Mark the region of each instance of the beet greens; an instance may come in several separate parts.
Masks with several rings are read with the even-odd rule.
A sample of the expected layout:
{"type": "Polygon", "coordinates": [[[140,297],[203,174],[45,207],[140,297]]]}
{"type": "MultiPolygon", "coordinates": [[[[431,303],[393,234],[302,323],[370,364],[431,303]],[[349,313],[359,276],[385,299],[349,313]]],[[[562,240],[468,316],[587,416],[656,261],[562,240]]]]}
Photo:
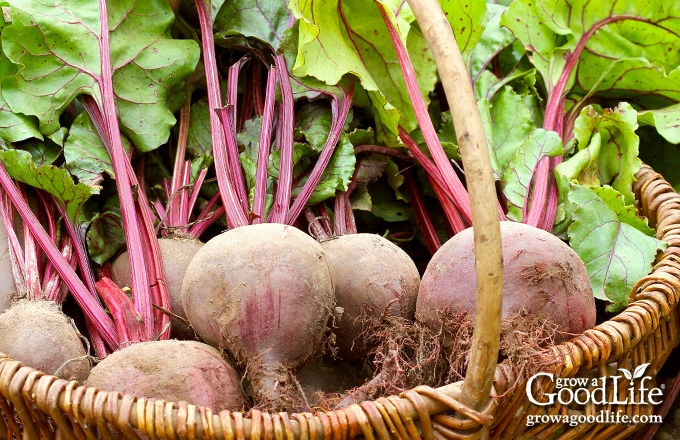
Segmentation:
{"type": "MultiPolygon", "coordinates": [[[[645,223],[631,218],[634,200],[630,185],[640,164],[638,157],[637,113],[647,124],[652,121],[644,110],[670,108],[662,114],[677,121],[678,113],[668,106],[678,101],[677,54],[671,47],[677,43],[677,12],[656,1],[652,5],[615,2],[611,8],[594,1],[586,3],[591,15],[583,16],[582,6],[547,0],[537,2],[519,0],[506,7],[493,4],[446,5],[448,16],[470,67],[500,189],[500,216],[546,229],[568,240],[586,263],[596,297],[608,301],[610,310],[621,309],[634,282],[649,271],[654,257],[664,244],[651,237],[645,223]],[[472,26],[458,18],[474,16],[472,26]],[[635,262],[620,256],[636,254],[635,262]],[[654,35],[644,44],[647,30],[654,35]],[[663,35],[663,42],[659,47],[654,44],[663,35]],[[617,103],[629,99],[631,105],[617,103]]],[[[438,139],[450,138],[446,109],[431,122],[426,110],[430,98],[442,108],[433,83],[426,83],[429,71],[421,65],[428,52],[417,50],[420,35],[405,4],[374,3],[375,10],[357,12],[347,3],[313,3],[291,4],[301,21],[299,61],[332,48],[344,62],[339,67],[332,57],[320,56],[314,64],[298,62],[292,73],[312,75],[331,84],[344,73],[356,75],[371,97],[380,141],[395,147],[406,147],[423,168],[454,234],[468,225],[465,207],[454,184],[456,178],[448,161],[457,157],[450,149],[446,161],[432,127],[438,127],[438,139]],[[368,37],[365,22],[381,20],[379,38],[368,37]],[[332,27],[328,23],[329,11],[338,9],[343,20],[332,27]],[[395,114],[384,111],[383,99],[392,104],[395,114]],[[402,76],[393,75],[395,65],[400,67],[402,76]],[[413,80],[413,71],[418,72],[418,82],[413,80]]]]}

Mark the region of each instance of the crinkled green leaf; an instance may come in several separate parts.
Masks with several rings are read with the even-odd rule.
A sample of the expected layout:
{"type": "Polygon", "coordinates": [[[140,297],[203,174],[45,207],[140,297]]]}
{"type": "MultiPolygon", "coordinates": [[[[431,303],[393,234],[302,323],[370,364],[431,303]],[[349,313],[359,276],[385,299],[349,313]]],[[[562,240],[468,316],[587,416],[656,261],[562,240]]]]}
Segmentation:
{"type": "MultiPolygon", "coordinates": [[[[295,179],[292,191],[293,196],[297,196],[304,185],[327,136],[330,125],[330,113],[320,105],[313,105],[307,110],[306,117],[297,122],[300,133],[304,135],[304,142],[295,142],[293,148],[293,175],[295,179]],[[317,146],[312,146],[312,142],[317,146]]],[[[308,203],[315,204],[334,196],[337,190],[346,190],[355,168],[356,160],[354,153],[354,147],[347,136],[342,134],[326,169],[311,196],[308,203]]],[[[242,132],[237,135],[237,140],[242,151],[240,155],[240,161],[249,191],[253,191],[257,160],[257,150],[259,146],[260,132],[262,117],[258,116],[247,121],[242,132]]],[[[267,208],[271,205],[272,197],[271,190],[274,180],[278,178],[280,155],[279,150],[275,150],[270,153],[268,164],[268,183],[267,208]]]]}
{"type": "Polygon", "coordinates": [[[643,111],[637,114],[638,121],[640,124],[652,126],[669,142],[675,144],[680,144],[680,103],[660,109],[643,111]]]}
{"type": "Polygon", "coordinates": [[[508,217],[521,222],[523,209],[527,198],[527,194],[536,165],[541,158],[548,156],[557,156],[563,153],[562,142],[557,133],[540,128],[534,130],[518,148],[507,158],[507,162],[500,164],[502,169],[501,178],[503,182],[503,191],[506,197],[508,206],[508,217]]]}
{"type": "Polygon", "coordinates": [[[536,164],[542,157],[559,155],[563,152],[561,139],[555,132],[535,128],[532,114],[523,96],[517,93],[510,86],[504,86],[490,101],[485,98],[480,100],[478,105],[484,122],[493,168],[498,179],[502,181],[504,194],[508,205],[508,216],[514,220],[521,221],[523,208],[527,200],[527,194],[536,164]]]}
{"type": "Polygon", "coordinates": [[[575,180],[582,184],[591,186],[610,185],[622,194],[627,204],[633,204],[635,199],[632,187],[635,174],[640,168],[641,162],[638,157],[639,139],[635,132],[638,127],[637,122],[637,113],[629,104],[621,103],[616,109],[605,109],[602,113],[598,113],[594,107],[590,106],[584,108],[575,123],[574,133],[578,143],[579,152],[571,158],[559,165],[559,173],[563,173],[570,180],[575,180]]]}
{"type": "Polygon", "coordinates": [[[647,94],[656,101],[660,95],[676,100],[680,97],[680,83],[677,68],[666,77],[666,73],[680,65],[680,55],[676,49],[680,43],[680,3],[661,0],[630,1],[618,0],[580,0],[569,2],[554,0],[517,0],[510,5],[501,20],[501,24],[511,29],[530,54],[531,61],[541,73],[549,94],[560,81],[566,81],[565,75],[571,72],[566,86],[567,90],[577,83],[575,89],[580,89],[582,94],[598,92],[611,97],[631,92],[639,98],[647,94]],[[576,62],[576,69],[569,72],[569,62],[576,62]],[[570,58],[575,54],[581,55],[578,62],[570,58]]]}
{"type": "Polygon", "coordinates": [[[584,108],[576,121],[574,133],[578,142],[579,151],[556,167],[555,173],[560,203],[558,207],[556,222],[553,233],[561,236],[572,221],[572,207],[567,202],[567,196],[573,183],[593,188],[610,185],[623,196],[626,204],[633,204],[635,198],[632,187],[635,174],[639,169],[641,163],[638,157],[639,138],[635,131],[637,127],[636,112],[627,104],[623,103],[614,110],[605,110],[601,115],[591,106],[584,108]]]}
{"type": "Polygon", "coordinates": [[[56,132],[42,139],[33,137],[26,140],[22,141],[20,145],[15,147],[30,153],[34,161],[37,166],[49,164],[53,164],[61,155],[67,131],[66,129],[62,128],[56,132]]]}
{"type": "Polygon", "coordinates": [[[279,49],[283,33],[288,29],[290,22],[290,13],[285,2],[266,2],[255,0],[228,1],[221,7],[214,21],[215,38],[227,38],[231,36],[255,38],[272,47],[275,51],[279,49]]]}
{"type": "Polygon", "coordinates": [[[376,143],[375,138],[375,133],[372,128],[368,127],[369,128],[355,129],[350,132],[345,133],[350,141],[353,145],[357,146],[376,143]]]}
{"type": "MultiPolygon", "coordinates": [[[[318,98],[323,95],[330,95],[334,96],[338,99],[342,99],[342,90],[347,90],[348,82],[349,78],[345,78],[337,85],[329,85],[322,81],[312,76],[305,76],[289,75],[291,87],[295,99],[304,98],[311,101],[318,98]]],[[[291,28],[288,29],[283,33],[278,52],[284,56],[288,72],[292,72],[297,59],[299,35],[299,21],[296,20],[291,28]]],[[[362,92],[356,92],[362,87],[355,85],[355,97],[362,92]]],[[[358,104],[355,98],[354,103],[358,104]]]]}
{"type": "Polygon", "coordinates": [[[121,213],[119,207],[107,206],[101,212],[96,214],[88,223],[86,238],[88,254],[93,261],[100,265],[117,255],[119,251],[125,247],[125,239],[122,224],[121,213]]]}
{"type": "Polygon", "coordinates": [[[667,73],[657,65],[643,59],[624,59],[615,61],[609,66],[605,66],[590,62],[591,57],[586,55],[581,61],[578,76],[578,89],[588,90],[608,99],[613,102],[628,101],[645,108],[655,108],[667,106],[680,100],[680,69],[676,69],[667,73]],[[594,76],[594,72],[603,72],[596,79],[594,76]]]}
{"type": "MultiPolygon", "coordinates": [[[[109,155],[92,121],[85,111],[77,116],[72,125],[65,143],[63,151],[67,169],[78,181],[91,187],[93,192],[98,193],[101,188],[101,183],[105,173],[114,178],[113,166],[109,155]]],[[[130,146],[129,141],[124,137],[122,139],[124,148],[129,152],[130,146]]]]}
{"type": "MultiPolygon", "coordinates": [[[[322,175],[320,182],[315,188],[309,199],[308,204],[316,204],[334,196],[336,191],[342,191],[347,190],[356,165],[356,158],[354,154],[354,147],[345,134],[341,135],[335,150],[328,165],[322,175]]],[[[293,187],[292,195],[297,195],[306,179],[302,179],[298,184],[293,187]]]]}
{"type": "MultiPolygon", "coordinates": [[[[8,106],[1,93],[1,82],[0,84],[0,142],[10,143],[25,140],[33,137],[42,140],[42,135],[38,129],[38,122],[36,118],[13,112],[8,106]]],[[[0,41],[0,78],[4,78],[15,74],[17,69],[15,65],[10,61],[2,50],[2,46],[0,41]]],[[[0,19],[0,31],[1,33],[5,25],[5,21],[0,19]]]]}
{"type": "Polygon", "coordinates": [[[649,226],[646,218],[640,216],[635,205],[627,205],[624,200],[621,194],[609,185],[589,188],[598,195],[617,216],[620,222],[625,223],[635,228],[646,235],[651,236],[655,236],[655,230],[649,226]]]}
{"type": "MultiPolygon", "coordinates": [[[[90,94],[100,103],[101,93],[96,81],[101,74],[99,46],[100,30],[99,9],[96,3],[83,0],[71,2],[67,10],[59,1],[16,0],[11,3],[12,24],[3,30],[2,39],[3,49],[11,61],[17,64],[17,74],[3,79],[1,85],[3,97],[14,112],[35,116],[40,120],[40,132],[50,134],[59,128],[59,116],[78,94],[90,94]]],[[[175,123],[172,109],[167,107],[167,102],[182,93],[183,81],[194,70],[199,56],[198,45],[193,41],[172,39],[169,33],[174,16],[166,0],[152,0],[141,2],[124,0],[108,4],[111,56],[116,103],[122,130],[141,151],[149,151],[167,141],[170,129],[175,123]]]]}
{"type": "Polygon", "coordinates": [[[67,214],[72,221],[76,222],[80,208],[92,196],[92,189],[83,183],[75,183],[67,170],[50,165],[37,166],[34,162],[30,153],[22,150],[13,149],[0,152],[0,159],[12,178],[16,180],[46,191],[51,194],[65,207],[67,214]]]}
{"type": "Polygon", "coordinates": [[[610,98],[625,99],[647,108],[657,108],[676,102],[680,99],[680,54],[677,49],[680,39],[680,8],[676,2],[671,7],[667,2],[653,1],[644,5],[637,4],[632,14],[622,16],[642,17],[640,19],[617,21],[593,34],[588,41],[587,49],[581,56],[574,90],[584,92],[589,90],[610,98]]]}
{"type": "Polygon", "coordinates": [[[319,152],[323,149],[332,125],[332,116],[331,109],[326,105],[320,102],[312,102],[303,106],[296,112],[295,117],[296,130],[301,134],[314,151],[319,152]]]}
{"type": "Polygon", "coordinates": [[[21,114],[15,113],[9,108],[4,98],[0,95],[0,142],[13,143],[34,137],[42,140],[42,135],[37,127],[37,121],[35,118],[21,114]]]}
{"type": "Polygon", "coordinates": [[[530,113],[521,96],[510,87],[506,86],[489,102],[491,137],[490,141],[499,164],[499,170],[501,174],[510,164],[510,158],[515,155],[518,147],[524,143],[526,139],[535,128],[530,113]]]}
{"type": "Polygon", "coordinates": [[[656,253],[666,247],[665,243],[641,232],[629,224],[621,221],[614,210],[607,203],[621,206],[622,202],[614,189],[604,187],[597,193],[591,189],[578,185],[573,185],[569,192],[568,199],[573,205],[573,221],[568,230],[570,245],[582,259],[588,272],[595,297],[609,302],[607,311],[616,312],[626,307],[630,291],[640,278],[650,273],[656,253]]]}
{"type": "Polygon", "coordinates": [[[502,14],[506,8],[500,5],[491,3],[486,5],[488,9],[487,11],[486,24],[477,43],[472,50],[467,53],[467,61],[473,81],[477,81],[493,58],[503,49],[513,43],[516,39],[509,29],[500,26],[500,19],[502,14]]]}
{"type": "Polygon", "coordinates": [[[212,155],[212,138],[209,119],[210,115],[207,99],[202,99],[191,105],[189,126],[187,136],[187,151],[196,157],[212,155]]]}
{"type": "Polygon", "coordinates": [[[363,189],[353,191],[350,195],[350,205],[353,210],[366,211],[372,211],[372,200],[368,191],[363,189]]]}
{"type": "MultiPolygon", "coordinates": [[[[299,20],[299,46],[293,73],[298,76],[312,76],[328,84],[338,84],[344,75],[351,74],[359,78],[361,85],[369,95],[372,107],[377,119],[378,134],[384,138],[397,135],[397,122],[410,132],[416,125],[415,117],[395,51],[377,4],[357,0],[345,1],[316,1],[304,2],[293,0],[288,5],[299,20]]],[[[411,57],[411,61],[418,75],[418,80],[424,99],[429,102],[428,95],[436,83],[436,67],[422,35],[418,30],[410,28],[414,18],[406,3],[394,1],[381,2],[391,11],[399,10],[399,17],[392,16],[395,26],[399,30],[411,57]]]]}

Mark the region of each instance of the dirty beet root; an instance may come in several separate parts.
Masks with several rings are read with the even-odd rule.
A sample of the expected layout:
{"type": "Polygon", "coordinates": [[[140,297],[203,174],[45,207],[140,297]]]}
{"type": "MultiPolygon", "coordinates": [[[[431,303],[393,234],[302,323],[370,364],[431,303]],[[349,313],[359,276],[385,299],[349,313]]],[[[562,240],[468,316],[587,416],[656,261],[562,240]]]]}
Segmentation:
{"type": "Polygon", "coordinates": [[[0,315],[0,351],[28,366],[46,373],[68,379],[85,380],[90,370],[90,360],[80,334],[70,318],[65,315],[57,304],[52,301],[42,300],[20,300],[0,315]]]}
{"type": "MultiPolygon", "coordinates": [[[[504,269],[502,319],[517,324],[526,316],[546,321],[546,325],[555,327],[554,340],[556,344],[562,342],[595,326],[596,316],[595,302],[589,278],[584,264],[575,252],[557,237],[543,230],[517,222],[503,221],[501,225],[502,249],[504,269]]],[[[475,257],[472,227],[454,236],[437,251],[429,263],[422,278],[416,308],[416,319],[432,329],[441,328],[438,313],[443,310],[474,313],[476,290],[475,257]]]]}
{"type": "Polygon", "coordinates": [[[334,304],[334,286],[322,247],[312,237],[293,227],[280,224],[257,224],[232,229],[209,240],[192,260],[187,270],[182,289],[184,307],[188,318],[196,332],[209,344],[227,350],[242,366],[253,388],[254,402],[257,407],[269,410],[296,410],[307,406],[300,386],[292,374],[307,361],[320,345],[334,304]]]}
{"type": "Polygon", "coordinates": [[[363,312],[359,319],[363,323],[364,329],[363,337],[372,348],[366,357],[374,373],[372,378],[362,385],[348,390],[334,407],[341,408],[367,400],[396,394],[419,385],[426,384],[435,387],[446,383],[448,376],[448,360],[441,344],[441,336],[419,323],[397,316],[385,315],[378,320],[371,315],[363,312]]]}
{"type": "Polygon", "coordinates": [[[240,410],[246,407],[246,398],[241,386],[241,377],[233,366],[224,359],[219,351],[209,345],[195,341],[166,340],[134,343],[109,355],[93,368],[85,384],[107,391],[116,391],[137,397],[156,398],[172,402],[185,401],[195,405],[209,407],[215,412],[223,410],[240,410]]]}
{"type": "Polygon", "coordinates": [[[342,309],[341,318],[332,322],[332,330],[336,336],[337,354],[340,359],[351,361],[363,360],[372,347],[364,336],[364,322],[360,318],[361,313],[367,313],[377,318],[387,314],[413,320],[420,279],[420,275],[414,262],[406,252],[387,239],[377,234],[359,233],[338,236],[322,242],[335,283],[336,305],[342,309]]]}

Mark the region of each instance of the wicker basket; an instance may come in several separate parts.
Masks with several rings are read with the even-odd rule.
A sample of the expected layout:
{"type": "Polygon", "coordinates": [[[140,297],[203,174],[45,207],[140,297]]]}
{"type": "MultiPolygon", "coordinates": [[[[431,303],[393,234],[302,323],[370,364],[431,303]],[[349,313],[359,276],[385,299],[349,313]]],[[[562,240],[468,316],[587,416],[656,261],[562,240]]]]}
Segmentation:
{"type": "MultiPolygon", "coordinates": [[[[146,435],[150,438],[263,439],[346,439],[361,436],[368,438],[477,438],[484,434],[494,438],[626,438],[645,424],[605,423],[581,423],[573,427],[563,423],[545,423],[527,427],[527,416],[566,414],[592,414],[602,410],[629,415],[650,415],[655,407],[651,405],[585,405],[569,407],[562,405],[539,406],[531,403],[525,391],[525,381],[519,380],[512,365],[502,363],[496,367],[493,395],[486,409],[478,413],[459,402],[461,383],[457,382],[437,389],[421,386],[397,396],[362,402],[341,410],[304,414],[266,413],[254,410],[247,414],[225,411],[214,413],[209,409],[187,404],[140,398],[103,391],[47,375],[2,355],[0,359],[0,435],[4,438],[46,439],[135,438],[146,435]]],[[[541,361],[553,367],[550,371],[558,377],[599,378],[616,374],[618,368],[633,369],[646,363],[647,388],[656,386],[658,372],[678,342],[678,300],[680,296],[680,197],[664,179],[647,166],[643,166],[637,176],[635,187],[640,210],[657,230],[658,237],[668,242],[670,247],[659,257],[653,273],[638,282],[625,311],[570,341],[550,348],[541,361]]],[[[535,383],[534,396],[553,391],[554,382],[535,383]]],[[[628,382],[618,382],[619,394],[628,393],[628,382]]],[[[606,395],[613,396],[613,381],[607,381],[606,395]]]]}
{"type": "MultiPolygon", "coordinates": [[[[642,404],[554,404],[545,406],[532,403],[527,392],[527,379],[518,367],[505,362],[493,367],[494,353],[486,353],[492,368],[470,368],[489,372],[484,378],[475,377],[434,389],[426,386],[419,386],[402,394],[359,403],[340,410],[312,413],[264,413],[254,409],[246,413],[223,411],[218,413],[183,402],[171,402],[150,398],[138,398],[85,386],[36,371],[0,353],[0,437],[10,439],[110,439],[117,438],[188,439],[337,440],[363,437],[367,439],[502,438],[567,438],[627,438],[644,424],[581,422],[574,426],[563,423],[539,423],[529,427],[528,417],[589,416],[601,411],[629,416],[649,416],[658,406],[642,404]],[[483,396],[488,403],[480,412],[461,403],[463,390],[479,391],[492,381],[491,398],[483,396]]],[[[622,313],[566,343],[550,347],[538,356],[538,363],[557,378],[584,378],[595,390],[597,379],[620,376],[619,369],[631,371],[644,366],[645,381],[606,380],[601,392],[611,403],[616,396],[623,400],[630,391],[637,392],[642,384],[648,388],[658,386],[660,368],[679,342],[677,302],[680,296],[680,196],[662,177],[646,165],[638,172],[635,188],[640,213],[656,228],[658,237],[670,244],[658,259],[652,273],[639,281],[631,293],[629,305],[622,313]]],[[[536,380],[530,388],[532,396],[545,397],[555,391],[555,380],[536,380]]],[[[486,145],[475,153],[466,154],[461,143],[463,159],[486,154],[486,145]]],[[[421,0],[421,16],[432,16],[427,0],[421,0]]],[[[485,328],[476,324],[475,335],[487,333],[485,328]]],[[[475,173],[470,172],[469,187],[475,173]]],[[[467,171],[479,168],[466,166],[467,171]]]]}

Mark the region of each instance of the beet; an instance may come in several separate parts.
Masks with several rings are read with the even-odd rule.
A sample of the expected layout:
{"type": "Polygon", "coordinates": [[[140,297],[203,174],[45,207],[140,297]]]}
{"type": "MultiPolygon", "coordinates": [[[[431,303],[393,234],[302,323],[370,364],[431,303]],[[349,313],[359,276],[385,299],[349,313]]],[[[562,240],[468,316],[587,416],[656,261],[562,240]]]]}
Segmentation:
{"type": "Polygon", "coordinates": [[[244,408],[246,400],[241,386],[240,377],[235,368],[223,358],[218,350],[206,344],[196,341],[166,340],[134,343],[109,355],[93,368],[85,384],[107,391],[115,391],[141,398],[156,398],[174,402],[184,401],[196,405],[209,407],[215,412],[223,410],[240,410],[244,408]]]}
{"type": "MultiPolygon", "coordinates": [[[[556,327],[555,342],[559,343],[594,326],[596,318],[595,302],[585,264],[571,248],[557,237],[543,230],[517,222],[503,221],[501,225],[502,249],[504,265],[504,277],[502,317],[506,321],[528,316],[536,319],[545,319],[556,327]]],[[[464,312],[473,312],[475,308],[476,285],[473,228],[468,228],[447,241],[433,256],[422,277],[416,309],[416,319],[433,329],[441,327],[439,316],[444,309],[455,313],[464,312]]]]}
{"type": "MultiPolygon", "coordinates": [[[[171,235],[158,240],[162,259],[166,285],[170,299],[170,311],[181,318],[171,317],[171,334],[173,338],[189,340],[195,339],[195,332],[183,320],[187,319],[182,302],[181,288],[183,279],[190,261],[199,249],[203,246],[202,242],[188,236],[178,235],[171,235]]],[[[129,266],[129,258],[127,251],[117,257],[111,267],[113,281],[121,287],[130,286],[132,279],[129,266]]]]}
{"type": "Polygon", "coordinates": [[[42,300],[20,300],[0,315],[0,351],[30,367],[37,369],[47,374],[54,375],[67,379],[85,380],[90,370],[90,360],[80,335],[71,319],[65,315],[57,304],[52,301],[42,300]]]}
{"type": "Polygon", "coordinates": [[[333,331],[336,335],[336,344],[338,348],[338,355],[341,359],[354,361],[364,359],[371,347],[365,344],[360,336],[369,323],[369,319],[378,319],[385,314],[389,314],[411,320],[414,318],[416,301],[420,282],[420,275],[415,264],[406,252],[385,238],[376,234],[361,233],[343,235],[321,242],[332,272],[335,285],[336,305],[343,309],[340,319],[335,321],[333,331]]]}
{"type": "Polygon", "coordinates": [[[209,344],[226,349],[246,367],[255,395],[256,405],[266,408],[279,408],[286,405],[296,406],[295,392],[298,387],[292,373],[310,357],[320,344],[334,303],[333,284],[330,270],[320,244],[306,234],[294,227],[280,224],[255,224],[232,229],[211,239],[196,254],[187,269],[182,288],[185,311],[194,329],[209,344]],[[284,395],[286,390],[292,390],[289,401],[284,395]]]}

